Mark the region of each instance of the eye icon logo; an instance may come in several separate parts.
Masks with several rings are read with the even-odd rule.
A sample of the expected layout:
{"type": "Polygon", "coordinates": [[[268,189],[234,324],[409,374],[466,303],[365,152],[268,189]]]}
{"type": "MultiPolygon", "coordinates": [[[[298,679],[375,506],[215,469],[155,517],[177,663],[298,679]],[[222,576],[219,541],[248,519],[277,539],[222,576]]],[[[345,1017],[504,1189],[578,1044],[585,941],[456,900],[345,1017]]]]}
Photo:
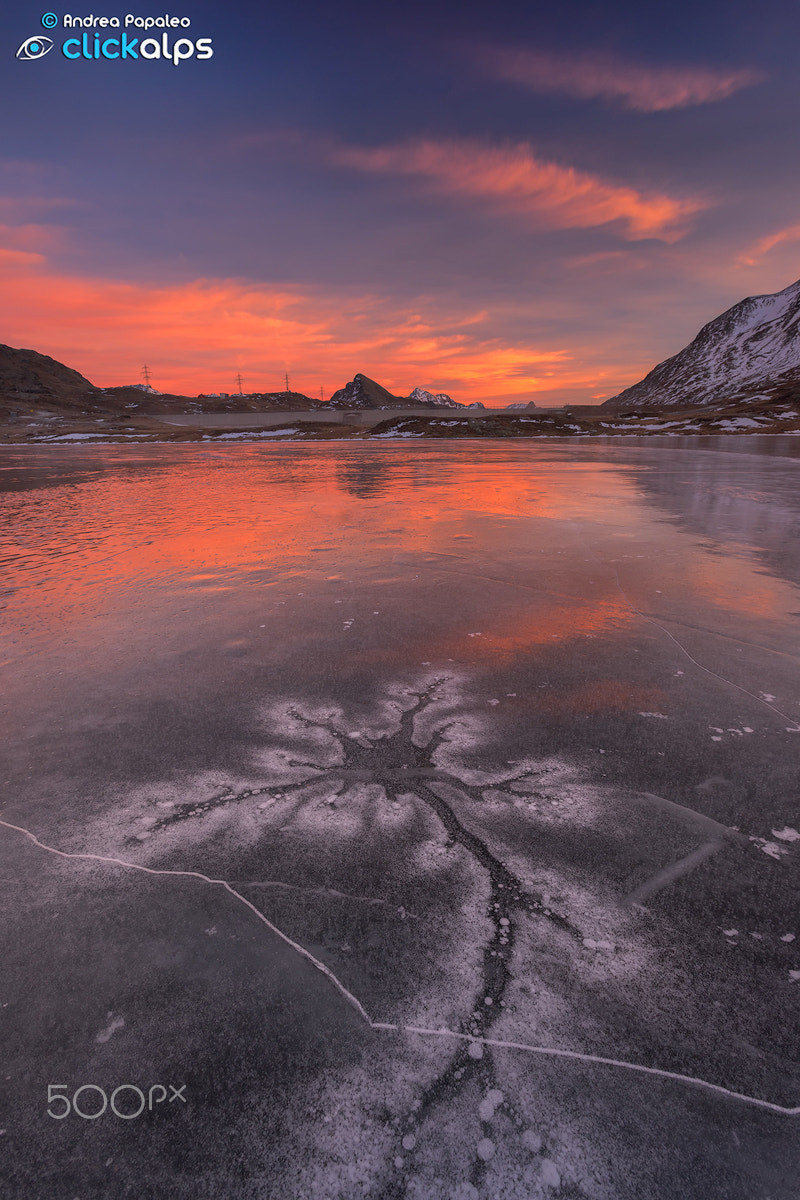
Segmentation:
{"type": "Polygon", "coordinates": [[[42,58],[51,50],[54,44],[52,39],[38,35],[25,40],[19,48],[16,55],[17,59],[28,60],[34,60],[42,58]]]}

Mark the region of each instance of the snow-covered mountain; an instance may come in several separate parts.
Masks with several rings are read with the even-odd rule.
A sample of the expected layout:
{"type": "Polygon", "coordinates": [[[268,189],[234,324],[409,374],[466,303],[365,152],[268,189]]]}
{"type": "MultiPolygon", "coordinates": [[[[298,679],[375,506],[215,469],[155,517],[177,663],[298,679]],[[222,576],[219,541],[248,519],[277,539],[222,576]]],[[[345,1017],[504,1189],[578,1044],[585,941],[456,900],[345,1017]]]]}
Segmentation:
{"type": "Polygon", "coordinates": [[[658,365],[641,381],[605,402],[601,407],[616,409],[640,409],[712,405],[727,401],[755,398],[782,384],[800,384],[800,284],[799,280],[779,293],[746,298],[703,327],[693,341],[677,354],[658,365]]]}
{"type": "Polygon", "coordinates": [[[464,406],[444,393],[434,394],[416,386],[407,398],[394,395],[375,381],[359,372],[354,379],[338,390],[331,396],[330,405],[336,408],[392,408],[416,405],[427,407],[463,408],[464,406]]]}
{"type": "Polygon", "coordinates": [[[448,395],[443,393],[434,394],[420,387],[415,387],[410,393],[408,398],[412,403],[429,404],[433,404],[440,406],[454,408],[461,408],[465,406],[454,400],[448,395]]]}

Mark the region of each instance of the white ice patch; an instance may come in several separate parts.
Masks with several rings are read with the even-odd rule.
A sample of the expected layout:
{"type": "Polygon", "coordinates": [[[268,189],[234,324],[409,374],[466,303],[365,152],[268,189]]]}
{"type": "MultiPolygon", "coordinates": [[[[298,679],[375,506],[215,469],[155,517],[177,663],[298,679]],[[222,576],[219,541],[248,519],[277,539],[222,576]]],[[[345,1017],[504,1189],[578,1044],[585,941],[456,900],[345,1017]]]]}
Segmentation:
{"type": "Polygon", "coordinates": [[[663,714],[659,712],[639,712],[638,715],[642,717],[650,718],[669,719],[666,714],[663,714]]]}
{"type": "Polygon", "coordinates": [[[560,1187],[561,1181],[561,1176],[559,1171],[555,1164],[550,1159],[544,1158],[541,1164],[541,1180],[544,1185],[551,1188],[556,1188],[560,1187]]]}
{"type": "Polygon", "coordinates": [[[541,1151],[542,1145],[542,1139],[540,1135],[532,1129],[525,1129],[521,1136],[521,1142],[532,1154],[537,1154],[541,1151]]]}
{"type": "Polygon", "coordinates": [[[395,438],[421,438],[426,435],[422,432],[386,432],[373,435],[373,440],[377,440],[395,438]]]}
{"type": "Polygon", "coordinates": [[[747,417],[737,417],[717,421],[715,424],[718,428],[729,431],[744,428],[762,428],[763,422],[747,417]]]}
{"type": "Polygon", "coordinates": [[[293,436],[302,432],[297,428],[286,428],[260,432],[228,433],[216,435],[206,435],[200,440],[205,441],[252,441],[270,439],[278,437],[293,436]]]}
{"type": "Polygon", "coordinates": [[[764,853],[774,859],[779,860],[788,853],[788,850],[775,842],[771,842],[766,839],[751,835],[748,839],[752,842],[764,853]]]}
{"type": "Polygon", "coordinates": [[[118,1016],[114,1017],[112,1013],[108,1013],[109,1022],[105,1028],[96,1034],[95,1041],[100,1044],[107,1043],[116,1031],[123,1028],[125,1025],[124,1017],[118,1016]]]}
{"type": "Polygon", "coordinates": [[[503,1103],[504,1097],[503,1092],[497,1089],[491,1089],[481,1102],[478,1109],[480,1118],[482,1122],[489,1122],[493,1119],[496,1109],[503,1103]]]}
{"type": "Polygon", "coordinates": [[[793,828],[786,826],[780,831],[773,829],[771,831],[773,837],[781,841],[792,842],[800,840],[800,832],[793,828]]]}

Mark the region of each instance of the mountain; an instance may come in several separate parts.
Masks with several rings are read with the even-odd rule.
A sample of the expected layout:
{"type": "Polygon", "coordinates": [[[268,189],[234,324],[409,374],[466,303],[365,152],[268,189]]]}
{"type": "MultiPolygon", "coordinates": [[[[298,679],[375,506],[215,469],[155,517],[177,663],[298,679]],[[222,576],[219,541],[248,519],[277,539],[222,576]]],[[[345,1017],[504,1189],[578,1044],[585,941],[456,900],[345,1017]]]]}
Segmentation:
{"type": "Polygon", "coordinates": [[[78,372],[45,355],[26,349],[15,349],[6,345],[0,345],[0,393],[6,403],[16,403],[29,408],[31,404],[42,405],[66,405],[70,407],[76,403],[84,403],[99,394],[98,390],[78,372]]]}
{"type": "Polygon", "coordinates": [[[333,394],[329,402],[334,408],[392,408],[416,406],[434,408],[444,407],[451,408],[462,408],[463,406],[444,393],[434,394],[418,387],[414,388],[408,397],[396,396],[365,375],[357,373],[352,380],[333,394]]]}
{"type": "Polygon", "coordinates": [[[800,280],[778,293],[746,298],[704,326],[692,342],[677,354],[656,366],[646,377],[600,406],[616,410],[703,406],[756,398],[788,385],[800,390],[800,285],[800,280]]]}
{"type": "Polygon", "coordinates": [[[532,401],[525,403],[512,403],[504,407],[506,411],[531,411],[536,409],[536,404],[532,401]]]}
{"type": "Polygon", "coordinates": [[[463,408],[464,405],[452,399],[449,395],[442,393],[434,394],[420,387],[415,387],[409,395],[408,400],[415,404],[434,405],[438,407],[463,408]]]}
{"type": "Polygon", "coordinates": [[[408,403],[404,398],[395,396],[376,382],[363,374],[357,373],[352,381],[348,382],[344,387],[337,390],[331,397],[329,403],[336,408],[372,408],[395,407],[408,403]]]}

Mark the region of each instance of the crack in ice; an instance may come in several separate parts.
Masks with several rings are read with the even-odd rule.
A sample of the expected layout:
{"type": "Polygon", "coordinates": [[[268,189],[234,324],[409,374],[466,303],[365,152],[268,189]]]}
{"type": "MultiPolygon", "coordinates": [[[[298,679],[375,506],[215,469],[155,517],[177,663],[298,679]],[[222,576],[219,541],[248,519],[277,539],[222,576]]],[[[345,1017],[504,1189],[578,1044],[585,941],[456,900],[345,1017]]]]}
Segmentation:
{"type": "Polygon", "coordinates": [[[46,844],[28,829],[0,819],[0,826],[23,835],[42,851],[67,860],[91,861],[128,869],[154,876],[197,879],[206,884],[220,887],[250,910],[262,924],[327,978],[345,1000],[358,1014],[369,1028],[377,1032],[390,1032],[451,1039],[493,1048],[516,1050],[532,1054],[613,1067],[673,1081],[703,1089],[758,1108],[784,1115],[800,1116],[800,1106],[786,1106],[731,1090],[703,1079],[640,1064],[569,1050],[542,1046],[502,1039],[484,1037],[451,1030],[373,1021],[357,998],[328,967],[302,946],[286,935],[225,880],[213,878],[197,871],[152,868],[114,857],[84,852],[66,852],[46,844]]]}
{"type": "Polygon", "coordinates": [[[647,615],[636,607],[628,597],[621,584],[618,571],[614,569],[617,586],[620,592],[631,611],[644,620],[661,630],[697,668],[727,685],[736,689],[770,710],[774,714],[792,723],[786,732],[800,732],[800,725],[794,718],[783,712],[757,694],[706,667],[693,657],[677,638],[667,629],[652,617],[647,615]]]}

